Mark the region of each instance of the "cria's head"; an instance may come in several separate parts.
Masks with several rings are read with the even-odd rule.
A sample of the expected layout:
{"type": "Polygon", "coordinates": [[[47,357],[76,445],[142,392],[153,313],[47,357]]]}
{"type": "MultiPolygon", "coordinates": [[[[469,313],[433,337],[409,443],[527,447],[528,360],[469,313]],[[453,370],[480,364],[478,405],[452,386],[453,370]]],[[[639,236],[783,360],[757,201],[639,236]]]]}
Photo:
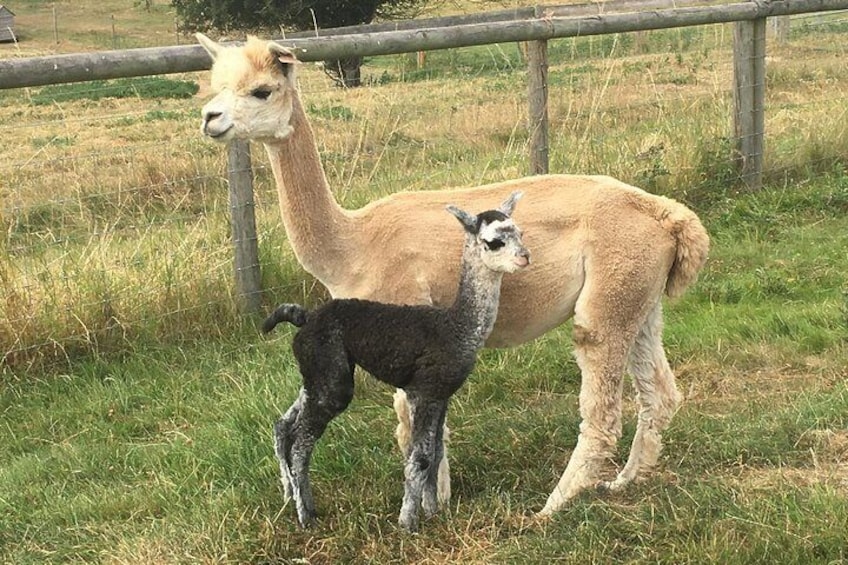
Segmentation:
{"type": "Polygon", "coordinates": [[[243,139],[265,141],[284,139],[293,131],[291,121],[293,101],[296,94],[295,66],[299,63],[290,49],[271,41],[264,41],[249,35],[243,46],[224,46],[199,33],[195,36],[213,60],[211,86],[216,95],[202,110],[202,133],[216,141],[225,143],[235,139],[243,139]]]}
{"type": "Polygon", "coordinates": [[[514,272],[529,265],[530,261],[529,251],[524,247],[522,239],[523,233],[511,218],[517,202],[522,196],[522,192],[513,192],[496,210],[488,210],[476,215],[470,214],[452,205],[447,206],[447,210],[457,218],[462,226],[472,239],[485,265],[492,270],[502,272],[514,272]]]}

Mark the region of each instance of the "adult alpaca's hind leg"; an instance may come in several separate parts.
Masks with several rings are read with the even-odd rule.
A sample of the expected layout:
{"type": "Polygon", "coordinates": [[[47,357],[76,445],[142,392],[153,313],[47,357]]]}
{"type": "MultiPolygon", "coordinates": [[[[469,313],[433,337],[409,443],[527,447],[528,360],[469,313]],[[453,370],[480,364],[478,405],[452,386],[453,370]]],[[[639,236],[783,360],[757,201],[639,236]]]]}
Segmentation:
{"type": "Polygon", "coordinates": [[[633,377],[639,409],[636,429],[627,463],[614,480],[604,484],[611,490],[621,489],[636,478],[641,473],[648,470],[656,464],[661,450],[661,432],[667,427],[682,401],[682,396],[677,389],[674,375],[667,361],[662,344],[662,305],[658,302],[641,328],[628,359],[628,370],[633,377]]]}
{"type": "MultiPolygon", "coordinates": [[[[411,441],[412,419],[410,413],[409,403],[406,392],[398,388],[394,396],[393,404],[398,420],[395,435],[400,449],[404,456],[408,458],[411,441]]],[[[437,498],[440,505],[445,506],[449,503],[451,496],[450,469],[447,451],[447,446],[450,436],[450,430],[444,422],[442,429],[441,454],[438,459],[437,478],[437,498]]]]}
{"type": "MultiPolygon", "coordinates": [[[[571,499],[583,490],[599,483],[601,469],[605,461],[611,459],[616,444],[621,435],[621,406],[623,377],[629,350],[650,309],[661,291],[661,284],[641,284],[623,268],[607,269],[603,277],[590,277],[588,271],[586,282],[575,307],[573,336],[576,360],[581,370],[581,385],[579,399],[581,421],[577,443],[557,485],[550,495],[540,515],[548,515],[560,509],[571,499]]],[[[611,250],[608,256],[617,257],[617,251],[611,250]]]]}
{"type": "Polygon", "coordinates": [[[577,443],[566,467],[557,485],[551,493],[540,515],[548,515],[562,508],[566,503],[583,490],[597,484],[602,464],[612,457],[615,446],[621,434],[621,404],[623,376],[627,347],[617,342],[611,344],[590,330],[575,323],[575,353],[582,375],[579,399],[581,421],[577,443]]]}
{"type": "MultiPolygon", "coordinates": [[[[575,306],[574,333],[575,354],[582,376],[579,400],[581,421],[577,444],[556,487],[551,493],[540,515],[548,515],[560,509],[571,499],[584,489],[598,486],[602,464],[612,457],[615,446],[621,434],[621,405],[623,377],[630,350],[645,322],[659,301],[666,285],[666,276],[674,259],[673,246],[666,232],[659,227],[649,223],[644,238],[656,238],[655,245],[648,241],[641,241],[635,246],[631,235],[620,241],[613,239],[597,239],[592,246],[592,255],[585,260],[585,281],[575,306]],[[630,246],[623,250],[621,241],[630,246]]],[[[627,222],[628,218],[624,215],[620,221],[627,222]]]]}

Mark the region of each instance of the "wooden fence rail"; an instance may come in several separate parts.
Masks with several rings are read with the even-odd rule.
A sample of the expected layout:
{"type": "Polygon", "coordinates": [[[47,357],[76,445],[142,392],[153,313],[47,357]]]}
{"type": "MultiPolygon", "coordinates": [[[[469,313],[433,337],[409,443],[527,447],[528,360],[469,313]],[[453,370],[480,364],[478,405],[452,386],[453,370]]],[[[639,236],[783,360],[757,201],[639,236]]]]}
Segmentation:
{"type": "MultiPolygon", "coordinates": [[[[549,16],[545,8],[541,18],[455,25],[451,26],[355,34],[279,39],[281,43],[293,49],[303,62],[330,60],[347,57],[382,55],[500,43],[549,39],[755,20],[775,16],[848,9],[848,0],[759,0],[716,5],[663,9],[642,12],[608,13],[587,16],[549,16]]],[[[207,70],[212,63],[200,45],[150,48],[0,60],[0,89],[39,86],[50,84],[207,70]]]]}
{"type": "MultiPolygon", "coordinates": [[[[528,84],[531,174],[548,172],[547,99],[547,40],[551,39],[734,22],[734,128],[740,177],[754,190],[761,186],[764,143],[765,45],[766,18],[848,9],[848,0],[759,0],[717,3],[713,0],[611,0],[572,5],[523,8],[471,15],[387,23],[292,34],[277,41],[293,49],[303,62],[320,61],[347,57],[384,55],[508,42],[528,42],[528,84]]],[[[212,61],[200,45],[127,50],[0,60],[0,89],[40,86],[50,84],[208,70],[212,61]]],[[[249,148],[244,144],[230,145],[229,174],[237,290],[247,311],[257,311],[260,301],[259,264],[253,208],[249,148]]]]}

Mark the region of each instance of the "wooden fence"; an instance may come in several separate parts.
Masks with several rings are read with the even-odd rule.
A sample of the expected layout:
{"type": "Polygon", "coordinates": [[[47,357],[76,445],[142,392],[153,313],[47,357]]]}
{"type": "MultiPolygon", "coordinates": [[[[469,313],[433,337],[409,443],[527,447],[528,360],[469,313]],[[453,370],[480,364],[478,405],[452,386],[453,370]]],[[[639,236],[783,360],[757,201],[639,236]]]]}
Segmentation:
{"type": "MultiPolygon", "coordinates": [[[[293,49],[303,62],[358,56],[373,56],[508,42],[529,42],[527,52],[530,149],[530,173],[541,174],[548,172],[547,40],[562,38],[734,22],[734,134],[739,175],[753,191],[761,187],[764,140],[766,18],[848,9],[848,0],[757,0],[746,2],[731,2],[703,0],[610,0],[583,4],[521,8],[472,15],[404,21],[292,34],[277,41],[293,49]]],[[[210,68],[211,60],[201,46],[196,45],[0,60],[0,90],[69,82],[198,71],[210,68]]],[[[257,241],[252,202],[252,176],[248,143],[231,143],[228,163],[237,289],[247,311],[258,311],[261,292],[257,241]]]]}

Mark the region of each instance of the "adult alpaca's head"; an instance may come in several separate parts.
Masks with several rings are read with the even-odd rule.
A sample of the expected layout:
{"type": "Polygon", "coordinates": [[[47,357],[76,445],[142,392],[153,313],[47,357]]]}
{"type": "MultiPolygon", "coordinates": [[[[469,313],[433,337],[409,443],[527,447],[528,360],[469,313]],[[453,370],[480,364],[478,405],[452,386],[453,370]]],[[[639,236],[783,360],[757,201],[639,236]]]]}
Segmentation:
{"type": "Polygon", "coordinates": [[[244,46],[222,46],[199,32],[196,37],[213,59],[211,85],[216,96],[202,108],[202,133],[219,142],[225,143],[235,139],[247,139],[267,142],[286,138],[294,130],[291,124],[292,110],[296,91],[295,68],[298,61],[290,50],[278,44],[249,36],[244,46]]]}

